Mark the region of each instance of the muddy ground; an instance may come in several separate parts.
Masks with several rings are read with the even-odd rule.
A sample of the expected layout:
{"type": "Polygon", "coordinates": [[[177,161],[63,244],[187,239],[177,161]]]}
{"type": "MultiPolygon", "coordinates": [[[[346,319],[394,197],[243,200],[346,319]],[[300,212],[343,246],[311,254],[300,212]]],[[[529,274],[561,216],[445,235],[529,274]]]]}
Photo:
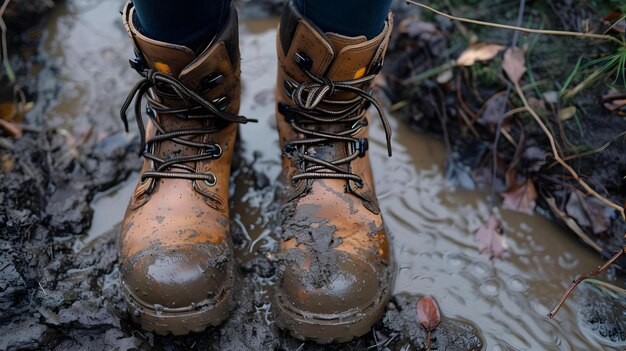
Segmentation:
{"type": "MultiPolygon", "coordinates": [[[[257,281],[273,279],[274,271],[270,248],[258,252],[254,258],[240,263],[240,279],[236,288],[238,305],[232,316],[221,328],[182,338],[161,337],[141,331],[131,324],[125,303],[119,294],[117,256],[118,227],[111,230],[75,252],[74,247],[77,236],[88,231],[93,213],[90,205],[95,195],[121,182],[139,168],[140,161],[137,156],[138,140],[119,131],[111,132],[110,124],[98,122],[98,111],[108,110],[107,104],[118,99],[104,89],[83,117],[93,125],[77,138],[64,132],[62,128],[49,126],[62,122],[48,117],[55,113],[47,102],[57,100],[55,84],[62,84],[53,77],[29,78],[35,74],[29,66],[20,66],[21,54],[13,58],[25,95],[37,99],[37,104],[23,122],[23,136],[15,138],[5,133],[0,134],[0,205],[0,324],[2,328],[0,350],[39,349],[79,349],[83,350],[160,348],[167,349],[264,350],[276,349],[293,350],[315,350],[323,347],[297,341],[284,334],[272,324],[265,294],[258,294],[257,281]]],[[[412,344],[419,348],[425,345],[426,334],[416,321],[415,304],[417,296],[395,296],[384,320],[368,335],[349,344],[329,348],[334,349],[363,349],[379,344],[394,348],[412,344]]],[[[433,335],[433,345],[445,349],[481,349],[481,339],[473,326],[446,318],[433,335]]],[[[239,158],[234,175],[239,186],[260,191],[275,191],[268,180],[239,158]]],[[[241,250],[244,239],[242,232],[235,230],[233,237],[241,250]]],[[[46,1],[32,11],[38,15],[49,9],[46,1]]],[[[48,57],[34,57],[29,61],[37,66],[48,57]]],[[[273,3],[260,5],[265,10],[274,11],[278,7],[273,3]]],[[[30,15],[15,20],[20,23],[33,20],[30,15]]],[[[231,228],[240,228],[234,222],[231,228]]]]}
{"type": "MultiPolygon", "coordinates": [[[[626,224],[619,212],[606,207],[587,194],[565,170],[554,162],[547,137],[528,114],[519,114],[501,123],[520,147],[514,147],[500,134],[497,146],[497,172],[493,182],[491,176],[496,124],[499,117],[522,104],[512,92],[502,113],[494,113],[494,95],[507,91],[507,78],[502,69],[502,54],[487,62],[479,62],[469,67],[442,68],[457,58],[470,42],[511,45],[515,32],[455,22],[414,7],[397,15],[401,30],[396,31],[386,66],[386,91],[396,107],[395,111],[416,128],[441,135],[449,143],[450,155],[448,162],[450,179],[465,187],[493,187],[495,193],[503,193],[513,188],[505,179],[511,167],[519,181],[528,179],[534,183],[539,211],[590,242],[592,247],[608,259],[626,245],[626,224]]],[[[626,77],[621,75],[624,62],[612,66],[570,98],[568,94],[591,76],[599,72],[597,65],[578,71],[577,60],[584,64],[617,52],[618,48],[606,42],[533,34],[518,37],[518,46],[526,48],[526,72],[521,83],[527,96],[554,136],[561,153],[577,173],[602,195],[619,205],[626,203],[626,107],[616,111],[609,110],[606,95],[626,93],[626,77]],[[562,113],[566,109],[577,111],[573,116],[562,113]],[[567,84],[570,72],[579,71],[567,84]]],[[[585,1],[575,2],[558,0],[541,3],[526,1],[526,8],[520,26],[575,32],[604,32],[623,38],[623,29],[610,30],[607,16],[625,11],[619,1],[585,1]]],[[[512,25],[517,25],[519,1],[480,1],[452,0],[447,2],[431,1],[424,2],[453,15],[512,25]]],[[[492,200],[498,205],[500,196],[492,200]]],[[[626,260],[621,260],[621,265],[626,267],[626,260]]]]}
{"type": "MultiPolygon", "coordinates": [[[[104,50],[100,53],[106,69],[123,78],[96,75],[98,94],[85,106],[63,106],[77,115],[71,118],[63,117],[56,102],[68,100],[66,84],[74,84],[63,75],[62,65],[89,63],[90,57],[79,53],[74,57],[53,57],[48,54],[34,54],[31,43],[11,61],[25,95],[36,102],[22,122],[23,136],[17,138],[0,131],[0,350],[39,349],[77,349],[86,350],[121,349],[308,350],[336,349],[420,350],[425,348],[426,334],[416,320],[415,304],[421,295],[401,293],[394,296],[384,317],[369,334],[348,344],[324,347],[295,340],[275,327],[269,304],[274,273],[273,253],[276,241],[252,241],[240,219],[250,213],[234,216],[231,226],[239,260],[238,305],[229,320],[220,328],[185,337],[161,337],[140,330],[132,324],[118,289],[117,246],[118,227],[110,229],[85,244],[78,245],[81,236],[89,231],[93,217],[92,200],[102,192],[123,182],[139,168],[137,135],[123,133],[116,116],[117,103],[136,78],[128,68],[116,66],[126,51],[104,50]]],[[[241,156],[247,152],[239,149],[232,181],[234,202],[250,203],[250,211],[263,213],[263,226],[270,231],[277,226],[274,201],[278,187],[273,180],[275,176],[261,161],[241,156]]],[[[593,286],[588,286],[581,300],[585,307],[579,320],[587,323],[586,329],[609,341],[602,345],[622,345],[626,340],[624,320],[618,315],[608,317],[606,311],[619,311],[624,305],[611,306],[593,286]]],[[[433,332],[431,348],[438,350],[479,350],[485,347],[484,332],[471,322],[474,316],[470,314],[448,316],[444,308],[442,324],[433,332]]],[[[241,1],[242,17],[276,12],[279,1],[258,2],[255,8],[250,1],[241,1]]],[[[465,256],[446,253],[446,264],[466,260],[465,256]]],[[[272,98],[260,93],[254,100],[261,105],[272,98]]],[[[87,6],[93,1],[76,1],[67,6],[87,6]]],[[[506,350],[508,344],[517,345],[513,339],[496,346],[506,350]]],[[[55,26],[71,26],[67,16],[55,26]]],[[[71,40],[60,35],[50,41],[71,40]]],[[[519,283],[516,292],[524,291],[524,283],[519,283]]],[[[109,218],[111,223],[118,223],[120,218],[109,218]]],[[[27,33],[41,34],[41,28],[27,33]]],[[[401,178],[403,172],[396,172],[395,177],[401,178]]],[[[572,259],[564,255],[570,266],[572,259]]],[[[538,345],[524,341],[522,345],[538,345]]]]}

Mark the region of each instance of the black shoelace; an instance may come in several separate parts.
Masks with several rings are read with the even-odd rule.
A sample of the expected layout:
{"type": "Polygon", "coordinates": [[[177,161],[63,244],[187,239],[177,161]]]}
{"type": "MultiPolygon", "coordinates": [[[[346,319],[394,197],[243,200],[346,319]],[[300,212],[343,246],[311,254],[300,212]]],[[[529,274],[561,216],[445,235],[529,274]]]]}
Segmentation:
{"type": "Polygon", "coordinates": [[[288,78],[285,82],[285,87],[294,105],[279,104],[279,111],[294,130],[304,135],[301,139],[289,140],[285,148],[286,153],[296,152],[307,163],[291,179],[296,182],[305,179],[327,178],[353,180],[358,185],[362,185],[362,180],[359,176],[340,167],[342,165],[348,164],[356,158],[365,156],[368,148],[368,138],[354,138],[353,135],[357,133],[368,124],[365,114],[370,105],[374,106],[377,111],[385,131],[388,155],[392,156],[391,141],[391,128],[386,113],[369,91],[362,90],[359,86],[370,84],[376,76],[376,72],[357,79],[342,81],[333,81],[325,77],[320,78],[311,73],[310,68],[312,64],[311,59],[301,53],[296,56],[296,61],[304,73],[310,78],[311,82],[299,84],[288,78]],[[336,160],[325,160],[306,153],[307,147],[313,145],[328,144],[334,141],[345,141],[351,145],[351,151],[346,157],[336,160]],[[325,132],[304,127],[310,125],[347,125],[345,129],[335,132],[325,132]],[[332,98],[335,93],[342,91],[357,94],[354,98],[343,100],[332,98]],[[302,147],[301,151],[298,146],[302,147]]]}
{"type": "MultiPolygon", "coordinates": [[[[121,109],[121,117],[127,132],[129,131],[127,112],[133,100],[136,120],[141,140],[141,148],[139,154],[153,162],[153,169],[142,174],[140,179],[175,178],[191,180],[201,180],[211,187],[217,183],[215,175],[209,172],[200,174],[192,167],[184,164],[190,162],[196,162],[219,158],[223,152],[219,144],[210,144],[193,141],[184,137],[189,137],[214,133],[222,129],[219,122],[241,123],[256,122],[256,120],[226,112],[228,101],[224,98],[208,101],[187,87],[179,80],[169,75],[150,69],[137,70],[143,77],[131,90],[121,109]],[[196,155],[163,159],[153,153],[155,144],[164,141],[171,141],[178,144],[197,148],[201,151],[196,155]],[[157,114],[163,118],[173,118],[201,120],[213,120],[209,127],[168,131],[157,121],[157,114]],[[142,100],[145,96],[147,103],[148,115],[157,130],[156,135],[146,141],[144,122],[142,115],[142,100]],[[179,99],[185,103],[185,107],[171,108],[158,101],[148,94],[151,88],[157,89],[159,96],[179,99]]],[[[219,81],[220,76],[216,76],[215,81],[219,81]]]]}

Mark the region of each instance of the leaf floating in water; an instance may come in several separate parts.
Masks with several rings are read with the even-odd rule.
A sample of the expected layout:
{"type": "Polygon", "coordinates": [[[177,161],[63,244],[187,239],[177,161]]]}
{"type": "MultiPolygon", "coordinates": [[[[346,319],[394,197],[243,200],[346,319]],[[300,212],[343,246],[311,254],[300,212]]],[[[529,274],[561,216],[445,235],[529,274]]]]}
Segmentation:
{"type": "Polygon", "coordinates": [[[478,229],[475,236],[475,240],[478,241],[478,247],[480,252],[488,255],[492,258],[499,258],[504,252],[508,251],[508,246],[506,243],[505,238],[501,232],[500,226],[500,222],[492,215],[482,227],[478,229]]]}
{"type": "Polygon", "coordinates": [[[440,324],[441,320],[440,312],[438,306],[436,302],[432,296],[425,296],[419,300],[417,304],[417,312],[418,320],[421,326],[428,331],[432,331],[440,324]]]}
{"type": "Polygon", "coordinates": [[[507,209],[529,214],[532,214],[536,205],[537,194],[536,189],[533,183],[529,178],[525,182],[511,186],[505,193],[502,193],[503,199],[503,207],[507,209]]]}
{"type": "Polygon", "coordinates": [[[506,48],[502,45],[490,43],[477,43],[471,45],[463,51],[457,60],[457,64],[461,66],[472,66],[478,61],[482,62],[491,60],[497,56],[501,51],[506,48]]]}
{"type": "Polygon", "coordinates": [[[510,79],[514,84],[518,84],[523,76],[526,72],[525,54],[525,50],[520,48],[515,47],[507,49],[504,55],[504,59],[502,67],[510,79]]]}

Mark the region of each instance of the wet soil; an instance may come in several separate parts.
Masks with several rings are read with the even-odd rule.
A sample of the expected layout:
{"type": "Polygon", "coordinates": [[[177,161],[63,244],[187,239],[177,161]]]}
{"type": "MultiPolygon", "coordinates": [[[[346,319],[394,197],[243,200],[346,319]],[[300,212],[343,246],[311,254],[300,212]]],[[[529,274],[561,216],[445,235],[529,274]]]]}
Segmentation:
{"type": "MultiPolygon", "coordinates": [[[[397,108],[396,113],[414,127],[447,138],[451,152],[448,161],[449,169],[468,169],[449,173],[450,179],[467,188],[483,185],[491,186],[492,153],[495,137],[494,113],[489,114],[488,103],[496,93],[504,93],[507,89],[507,80],[502,70],[502,57],[483,63],[479,62],[470,67],[438,70],[457,58],[472,40],[481,43],[497,43],[506,47],[510,45],[515,32],[456,23],[412,6],[399,14],[397,22],[409,19],[414,22],[413,27],[395,33],[385,67],[388,95],[397,108]],[[450,73],[449,79],[443,78],[442,72],[450,73]],[[411,77],[425,77],[416,81],[411,77]]],[[[626,202],[626,144],[623,136],[626,131],[626,119],[604,107],[602,96],[612,92],[626,92],[626,81],[612,72],[600,74],[598,79],[570,99],[563,98],[552,101],[545,96],[558,93],[564,87],[579,58],[583,64],[595,58],[608,56],[617,49],[601,42],[543,35],[529,35],[519,37],[519,47],[527,47],[526,62],[527,71],[521,83],[528,98],[536,102],[535,108],[554,136],[561,153],[576,172],[603,195],[618,205],[626,202]],[[576,116],[568,119],[557,117],[563,108],[575,108],[576,116]]],[[[539,211],[563,226],[572,228],[587,240],[593,248],[608,259],[626,245],[626,223],[617,211],[604,207],[595,199],[583,194],[571,176],[553,161],[548,139],[528,114],[518,114],[502,124],[520,145],[521,155],[514,162],[516,149],[503,136],[497,146],[498,161],[494,190],[501,193],[511,188],[505,182],[506,172],[512,163],[518,179],[530,179],[537,188],[539,211]],[[558,212],[551,209],[549,201],[554,201],[558,212]],[[594,214],[587,215],[582,207],[588,208],[594,214]]],[[[523,19],[523,26],[569,31],[604,32],[607,25],[602,18],[617,9],[618,2],[575,2],[558,0],[541,3],[527,3],[523,19]]],[[[425,2],[456,15],[515,26],[520,2],[452,0],[444,3],[437,1],[425,2]]],[[[570,90],[594,72],[594,68],[574,76],[569,86],[570,90]]],[[[521,105],[513,92],[506,111],[521,105]]],[[[626,260],[622,260],[619,265],[626,266],[626,260]]]]}
{"type": "MultiPolygon", "coordinates": [[[[117,14],[124,1],[71,1],[58,5],[48,20],[35,62],[37,103],[24,122],[34,127],[18,140],[0,134],[0,349],[99,349],[330,350],[420,350],[425,348],[426,334],[417,321],[416,302],[423,295],[433,295],[442,310],[442,323],[433,333],[431,347],[438,350],[622,349],[626,344],[622,319],[624,306],[591,287],[576,293],[553,322],[544,317],[571,277],[602,262],[599,257],[541,216],[500,211],[510,252],[496,262],[479,253],[473,234],[491,212],[485,193],[452,186],[443,173],[446,151],[441,141],[410,130],[399,120],[392,120],[394,135],[394,158],[386,158],[383,130],[377,122],[372,126],[371,153],[377,189],[386,223],[392,235],[399,271],[394,296],[383,319],[365,336],[345,345],[320,346],[295,340],[274,326],[270,301],[275,277],[274,253],[277,248],[277,179],[280,169],[278,142],[273,121],[275,66],[274,41],[276,20],[246,19],[241,25],[243,81],[242,114],[260,119],[260,123],[242,128],[240,149],[235,161],[231,193],[232,232],[240,269],[236,300],[238,304],[231,317],[221,327],[185,337],[161,337],[142,331],[132,324],[120,293],[117,254],[119,225],[140,164],[136,131],[124,134],[116,111],[136,76],[126,65],[131,49],[117,14]],[[611,311],[615,318],[601,318],[611,311]]],[[[624,281],[612,272],[603,278],[623,287],[624,281]]]]}

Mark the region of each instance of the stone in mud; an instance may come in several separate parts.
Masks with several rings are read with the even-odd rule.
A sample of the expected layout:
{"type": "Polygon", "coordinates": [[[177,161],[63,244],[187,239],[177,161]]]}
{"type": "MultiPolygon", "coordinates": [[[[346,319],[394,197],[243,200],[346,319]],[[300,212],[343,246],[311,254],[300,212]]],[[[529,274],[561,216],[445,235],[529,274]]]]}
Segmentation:
{"type": "Polygon", "coordinates": [[[608,341],[615,345],[626,346],[626,296],[611,293],[591,283],[583,282],[579,287],[577,293],[579,297],[577,318],[582,327],[592,332],[594,336],[603,341],[608,341]]]}
{"type": "MultiPolygon", "coordinates": [[[[417,320],[416,305],[419,297],[404,295],[395,295],[389,304],[383,322],[384,326],[392,332],[397,333],[402,337],[409,340],[411,344],[419,350],[426,349],[427,332],[420,324],[417,320]]],[[[431,349],[436,350],[456,350],[460,351],[473,350],[481,350],[483,347],[483,343],[477,328],[468,322],[455,320],[443,317],[440,325],[431,333],[431,349]]]]}

